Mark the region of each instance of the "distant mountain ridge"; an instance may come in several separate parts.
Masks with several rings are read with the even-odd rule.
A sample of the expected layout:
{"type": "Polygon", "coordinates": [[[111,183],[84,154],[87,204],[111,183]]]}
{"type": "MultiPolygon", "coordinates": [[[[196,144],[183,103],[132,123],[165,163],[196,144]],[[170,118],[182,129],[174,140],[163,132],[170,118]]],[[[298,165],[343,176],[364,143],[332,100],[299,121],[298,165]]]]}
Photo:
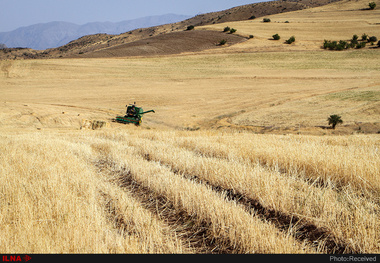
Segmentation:
{"type": "Polygon", "coordinates": [[[119,34],[139,28],[142,28],[178,22],[189,18],[191,16],[172,14],[165,14],[167,15],[152,16],[146,17],[114,23],[112,22],[95,22],[79,25],[73,23],[57,21],[48,23],[42,23],[20,28],[9,32],[0,33],[0,43],[4,43],[7,47],[20,47],[31,48],[37,50],[45,50],[45,49],[58,47],[66,44],[73,40],[77,39],[83,36],[88,35],[101,33],[112,34],[119,34]]]}

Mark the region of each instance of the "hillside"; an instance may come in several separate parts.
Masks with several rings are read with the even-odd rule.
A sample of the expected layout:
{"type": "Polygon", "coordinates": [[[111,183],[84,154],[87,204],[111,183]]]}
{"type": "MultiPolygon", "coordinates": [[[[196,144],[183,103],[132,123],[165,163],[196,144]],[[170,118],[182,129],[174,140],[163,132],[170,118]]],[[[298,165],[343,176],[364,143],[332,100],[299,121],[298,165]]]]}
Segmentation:
{"type": "Polygon", "coordinates": [[[163,34],[162,35],[154,36],[148,39],[138,40],[133,42],[112,47],[97,51],[87,53],[82,55],[73,56],[71,57],[92,58],[98,58],[105,57],[103,58],[120,57],[143,56],[164,55],[177,54],[185,52],[195,52],[209,49],[220,48],[224,47],[218,44],[222,40],[227,40],[227,45],[231,45],[245,41],[247,39],[237,35],[227,34],[220,31],[211,31],[181,31],[163,34]]]}
{"type": "Polygon", "coordinates": [[[110,48],[120,45],[168,33],[179,31],[184,31],[189,25],[200,26],[223,23],[233,21],[249,20],[254,17],[258,18],[274,14],[283,13],[310,8],[327,4],[331,2],[335,2],[340,0],[322,0],[318,1],[304,0],[291,0],[289,1],[278,1],[264,2],[236,7],[227,10],[199,15],[189,19],[176,23],[133,30],[119,35],[112,35],[98,34],[85,36],[60,47],[41,51],[26,49],[19,50],[15,49],[7,49],[0,53],[0,58],[20,58],[24,59],[43,58],[52,58],[76,56],[80,54],[94,52],[98,50],[110,48]]]}

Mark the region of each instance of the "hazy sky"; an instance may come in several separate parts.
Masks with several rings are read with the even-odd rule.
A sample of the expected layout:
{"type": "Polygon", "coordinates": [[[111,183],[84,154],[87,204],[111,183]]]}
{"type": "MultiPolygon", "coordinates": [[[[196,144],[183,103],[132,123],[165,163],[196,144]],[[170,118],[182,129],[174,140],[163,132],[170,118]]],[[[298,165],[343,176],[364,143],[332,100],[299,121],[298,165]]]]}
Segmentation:
{"type": "Polygon", "coordinates": [[[61,21],[70,22],[78,24],[84,24],[88,22],[106,22],[104,21],[116,22],[153,15],[159,15],[172,13],[176,14],[193,15],[222,10],[241,5],[260,2],[269,1],[270,0],[191,0],[187,1],[179,0],[139,0],[135,1],[127,0],[0,0],[0,32],[4,32],[13,30],[19,27],[40,23],[56,21],[61,21]]]}

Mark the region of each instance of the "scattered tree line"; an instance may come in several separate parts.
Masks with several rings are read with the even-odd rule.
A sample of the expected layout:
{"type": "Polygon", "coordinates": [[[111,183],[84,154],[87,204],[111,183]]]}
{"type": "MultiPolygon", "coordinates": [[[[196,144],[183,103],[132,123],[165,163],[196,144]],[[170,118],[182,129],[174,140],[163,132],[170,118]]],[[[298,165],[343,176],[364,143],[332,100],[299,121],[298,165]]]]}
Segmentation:
{"type": "MultiPolygon", "coordinates": [[[[367,43],[371,43],[371,45],[375,45],[373,44],[378,40],[376,36],[371,36],[370,38],[367,34],[363,34],[361,39],[360,41],[358,35],[354,34],[356,35],[353,35],[352,39],[347,41],[343,40],[336,41],[324,40],[323,47],[324,49],[335,50],[343,50],[347,49],[352,48],[360,49],[366,47],[367,43]]],[[[378,43],[377,41],[377,46],[380,47],[380,40],[378,43]]]]}

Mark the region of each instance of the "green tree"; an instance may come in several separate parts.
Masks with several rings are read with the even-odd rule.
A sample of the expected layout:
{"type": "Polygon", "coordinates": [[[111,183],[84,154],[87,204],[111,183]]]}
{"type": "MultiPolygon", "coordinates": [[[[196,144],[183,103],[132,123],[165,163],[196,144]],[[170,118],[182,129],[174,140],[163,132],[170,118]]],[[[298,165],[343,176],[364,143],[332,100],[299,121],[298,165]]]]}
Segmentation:
{"type": "Polygon", "coordinates": [[[232,29],[231,28],[227,26],[227,27],[224,28],[223,32],[228,32],[232,29]]]}
{"type": "Polygon", "coordinates": [[[221,40],[220,40],[218,45],[221,46],[226,44],[227,42],[227,40],[223,39],[221,40]]]}
{"type": "Polygon", "coordinates": [[[288,44],[293,44],[291,43],[295,42],[295,37],[294,36],[290,37],[288,40],[284,41],[288,44]]]}
{"type": "Polygon", "coordinates": [[[237,32],[237,30],[233,28],[230,29],[230,34],[234,34],[233,33],[237,32]]]}
{"type": "Polygon", "coordinates": [[[276,34],[272,36],[274,40],[280,40],[280,36],[277,34],[276,34]]]}
{"type": "Polygon", "coordinates": [[[368,42],[376,42],[377,41],[377,37],[376,36],[372,36],[368,38],[368,42]]]}
{"type": "Polygon", "coordinates": [[[376,7],[376,3],[374,2],[370,2],[369,4],[369,8],[372,10],[374,10],[376,7]]]}
{"type": "Polygon", "coordinates": [[[330,115],[330,117],[326,120],[328,120],[328,124],[331,125],[332,125],[332,129],[336,129],[335,128],[337,124],[341,124],[343,123],[343,119],[342,121],[341,116],[337,115],[333,114],[335,115],[330,115]]]}

